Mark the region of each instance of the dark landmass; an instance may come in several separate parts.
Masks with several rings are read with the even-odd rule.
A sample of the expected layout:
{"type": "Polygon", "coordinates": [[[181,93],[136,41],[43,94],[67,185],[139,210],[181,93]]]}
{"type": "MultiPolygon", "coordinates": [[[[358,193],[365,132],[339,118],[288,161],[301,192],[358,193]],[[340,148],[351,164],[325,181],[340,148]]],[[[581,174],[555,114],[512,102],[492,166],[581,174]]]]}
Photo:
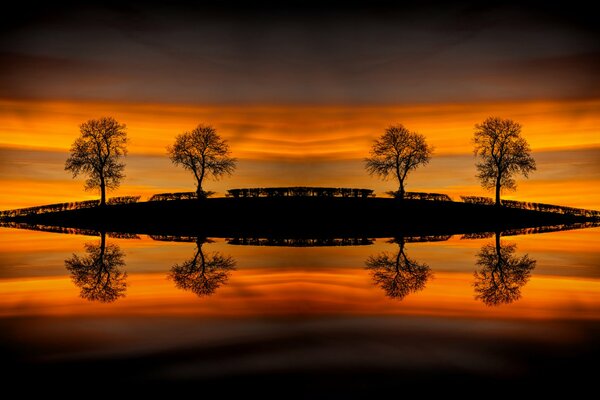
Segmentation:
{"type": "Polygon", "coordinates": [[[272,198],[221,198],[194,200],[157,201],[111,205],[104,208],[98,207],[11,217],[11,222],[129,234],[139,234],[206,237],[261,237],[266,238],[279,237],[348,238],[442,235],[482,232],[495,232],[552,225],[573,224],[589,221],[586,217],[567,214],[446,201],[407,200],[401,201],[390,198],[333,198],[311,197],[276,197],[272,198]]]}

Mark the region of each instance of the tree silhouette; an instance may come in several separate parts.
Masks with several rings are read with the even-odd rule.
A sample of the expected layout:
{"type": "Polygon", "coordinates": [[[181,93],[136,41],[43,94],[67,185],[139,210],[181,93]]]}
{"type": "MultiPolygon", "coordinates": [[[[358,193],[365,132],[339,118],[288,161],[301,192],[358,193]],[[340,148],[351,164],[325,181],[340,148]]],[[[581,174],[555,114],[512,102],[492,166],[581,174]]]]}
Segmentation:
{"type": "Polygon", "coordinates": [[[501,202],[500,197],[501,189],[510,190],[516,190],[515,174],[519,173],[526,177],[536,169],[535,161],[530,154],[531,150],[528,143],[521,135],[521,125],[509,119],[502,119],[495,117],[489,117],[480,124],[475,124],[474,142],[475,148],[473,153],[481,159],[476,165],[480,182],[485,189],[495,189],[496,206],[500,206],[501,202]]]}
{"type": "Polygon", "coordinates": [[[489,306],[494,306],[502,304],[509,304],[519,299],[521,295],[521,289],[528,281],[532,271],[535,267],[536,261],[529,258],[527,254],[520,258],[513,255],[516,249],[515,243],[509,244],[501,243],[500,238],[500,233],[497,232],[495,238],[495,244],[485,244],[477,255],[477,265],[482,268],[474,273],[474,278],[475,298],[480,301],[489,306]]]}
{"type": "Polygon", "coordinates": [[[127,145],[126,126],[111,117],[104,117],[96,120],[92,119],[80,125],[80,135],[71,146],[70,155],[65,164],[65,170],[72,172],[74,178],[82,173],[88,176],[85,185],[86,190],[100,189],[101,195],[100,205],[104,206],[106,202],[106,189],[116,189],[124,177],[123,169],[126,165],[119,160],[127,154],[126,143],[127,145]]]}
{"type": "Polygon", "coordinates": [[[367,270],[370,270],[374,283],[383,289],[388,297],[401,300],[411,293],[423,290],[426,284],[433,275],[430,268],[427,264],[421,263],[407,257],[404,248],[404,238],[399,238],[392,241],[398,244],[399,248],[398,252],[394,255],[384,252],[374,256],[370,256],[365,263],[367,270]]]}
{"type": "Polygon", "coordinates": [[[176,165],[180,165],[185,169],[192,171],[197,181],[197,194],[198,198],[205,197],[205,193],[202,188],[203,179],[211,175],[214,179],[219,179],[225,175],[231,175],[235,169],[237,160],[230,157],[230,152],[229,147],[226,141],[220,138],[213,127],[200,124],[194,130],[183,133],[177,136],[173,145],[168,147],[167,151],[172,162],[176,165]]]}
{"type": "Polygon", "coordinates": [[[85,244],[85,249],[87,256],[83,257],[73,254],[72,258],[65,260],[66,269],[72,274],[72,279],[75,285],[80,288],[80,296],[85,299],[92,301],[97,301],[105,303],[114,302],[119,298],[125,296],[127,273],[119,269],[125,266],[124,258],[124,254],[116,244],[106,244],[104,231],[101,235],[100,245],[88,243],[85,244]]]}
{"type": "Polygon", "coordinates": [[[394,176],[399,182],[399,188],[397,194],[397,198],[404,199],[405,187],[404,182],[409,172],[417,168],[418,166],[427,164],[432,156],[433,148],[426,143],[425,136],[409,130],[401,124],[398,124],[387,128],[384,134],[378,139],[374,143],[370,153],[371,157],[364,159],[367,172],[371,175],[375,175],[379,176],[385,180],[390,176],[394,176]]]}
{"type": "Polygon", "coordinates": [[[192,258],[172,267],[169,276],[174,282],[177,288],[193,292],[200,297],[212,295],[220,286],[226,283],[229,278],[230,272],[235,269],[235,260],[228,256],[224,256],[219,253],[205,254],[202,249],[202,245],[207,241],[199,237],[196,242],[196,253],[192,258]]]}

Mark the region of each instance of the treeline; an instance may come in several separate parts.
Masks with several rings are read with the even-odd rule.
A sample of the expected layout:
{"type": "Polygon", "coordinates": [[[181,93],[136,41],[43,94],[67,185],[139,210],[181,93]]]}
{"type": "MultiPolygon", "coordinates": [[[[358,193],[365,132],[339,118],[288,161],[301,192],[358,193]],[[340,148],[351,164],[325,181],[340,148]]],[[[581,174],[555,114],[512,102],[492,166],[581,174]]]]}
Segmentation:
{"type": "Polygon", "coordinates": [[[253,188],[231,189],[227,191],[227,197],[239,198],[258,197],[342,197],[365,198],[373,196],[373,190],[369,189],[343,188],[313,187],[276,187],[272,188],[253,188]]]}
{"type": "MultiPolygon", "coordinates": [[[[578,208],[533,202],[524,202],[512,200],[502,200],[503,206],[513,208],[555,213],[566,214],[591,218],[600,218],[600,211],[590,210],[578,208]]],[[[466,203],[487,205],[491,205],[495,204],[493,199],[487,197],[473,196],[461,196],[461,199],[466,203]]]]}
{"type": "Polygon", "coordinates": [[[155,194],[150,197],[148,201],[162,201],[183,200],[197,199],[197,192],[177,192],[175,193],[165,193],[155,194]]]}
{"type": "MultiPolygon", "coordinates": [[[[0,211],[0,218],[7,218],[53,212],[57,212],[73,210],[96,207],[100,205],[100,200],[85,200],[87,201],[72,202],[58,203],[10,210],[0,211]]],[[[141,196],[121,196],[110,198],[107,202],[108,205],[126,204],[135,203],[140,200],[141,196]]]]}
{"type": "MultiPolygon", "coordinates": [[[[275,197],[333,197],[366,198],[374,196],[372,189],[307,187],[283,187],[281,188],[255,188],[233,189],[228,190],[227,197],[234,198],[275,197]]],[[[4,211],[0,211],[0,219],[6,219],[14,217],[98,207],[100,200],[87,200],[87,201],[59,203],[4,211]]],[[[502,203],[505,207],[570,215],[596,219],[600,219],[600,211],[548,204],[544,203],[503,200],[502,203]]],[[[454,200],[447,194],[419,192],[405,192],[405,200],[412,200],[439,201],[450,202],[454,200]]],[[[155,193],[147,201],[161,201],[190,200],[198,198],[196,192],[155,193]]],[[[495,205],[493,198],[478,196],[459,196],[463,203],[486,205],[495,205]]],[[[123,196],[110,198],[107,202],[108,205],[129,204],[138,202],[142,196],[123,196]]]]}
{"type": "MultiPolygon", "coordinates": [[[[440,201],[452,201],[451,197],[445,194],[436,193],[416,192],[405,192],[404,199],[411,200],[417,200],[440,201]]],[[[393,196],[397,193],[395,192],[386,192],[393,196]]]]}

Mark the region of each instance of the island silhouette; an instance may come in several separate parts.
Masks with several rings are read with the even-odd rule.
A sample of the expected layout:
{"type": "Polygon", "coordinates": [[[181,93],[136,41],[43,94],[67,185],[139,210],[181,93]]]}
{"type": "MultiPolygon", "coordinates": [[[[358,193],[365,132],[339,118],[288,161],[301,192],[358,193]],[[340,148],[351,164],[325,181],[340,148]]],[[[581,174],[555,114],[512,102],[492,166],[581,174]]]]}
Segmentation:
{"type": "Polygon", "coordinates": [[[280,237],[293,238],[365,238],[467,234],[525,229],[540,229],[547,226],[594,223],[600,220],[600,212],[538,203],[509,202],[505,200],[500,208],[490,199],[472,196],[463,196],[460,201],[452,201],[448,196],[435,193],[422,193],[406,192],[403,199],[391,197],[375,197],[370,189],[306,187],[266,188],[231,189],[225,197],[194,199],[194,193],[172,193],[155,195],[146,201],[139,201],[139,195],[109,199],[103,207],[96,201],[64,203],[0,212],[0,221],[25,226],[41,226],[117,233],[199,237],[258,238],[280,237]]]}

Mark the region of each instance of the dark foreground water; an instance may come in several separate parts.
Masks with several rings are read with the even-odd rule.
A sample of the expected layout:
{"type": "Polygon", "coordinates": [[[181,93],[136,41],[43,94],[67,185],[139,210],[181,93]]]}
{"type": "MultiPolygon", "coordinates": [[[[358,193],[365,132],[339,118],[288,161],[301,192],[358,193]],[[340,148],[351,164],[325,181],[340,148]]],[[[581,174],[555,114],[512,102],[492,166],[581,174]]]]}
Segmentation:
{"type": "Polygon", "coordinates": [[[560,388],[574,392],[595,387],[600,327],[600,228],[511,236],[408,238],[329,240],[200,239],[196,238],[88,236],[0,228],[0,334],[4,387],[17,386],[21,391],[38,390],[94,394],[120,387],[132,390],[184,389],[195,396],[243,393],[277,398],[352,398],[452,390],[488,394],[527,389],[552,392],[560,388]]]}

